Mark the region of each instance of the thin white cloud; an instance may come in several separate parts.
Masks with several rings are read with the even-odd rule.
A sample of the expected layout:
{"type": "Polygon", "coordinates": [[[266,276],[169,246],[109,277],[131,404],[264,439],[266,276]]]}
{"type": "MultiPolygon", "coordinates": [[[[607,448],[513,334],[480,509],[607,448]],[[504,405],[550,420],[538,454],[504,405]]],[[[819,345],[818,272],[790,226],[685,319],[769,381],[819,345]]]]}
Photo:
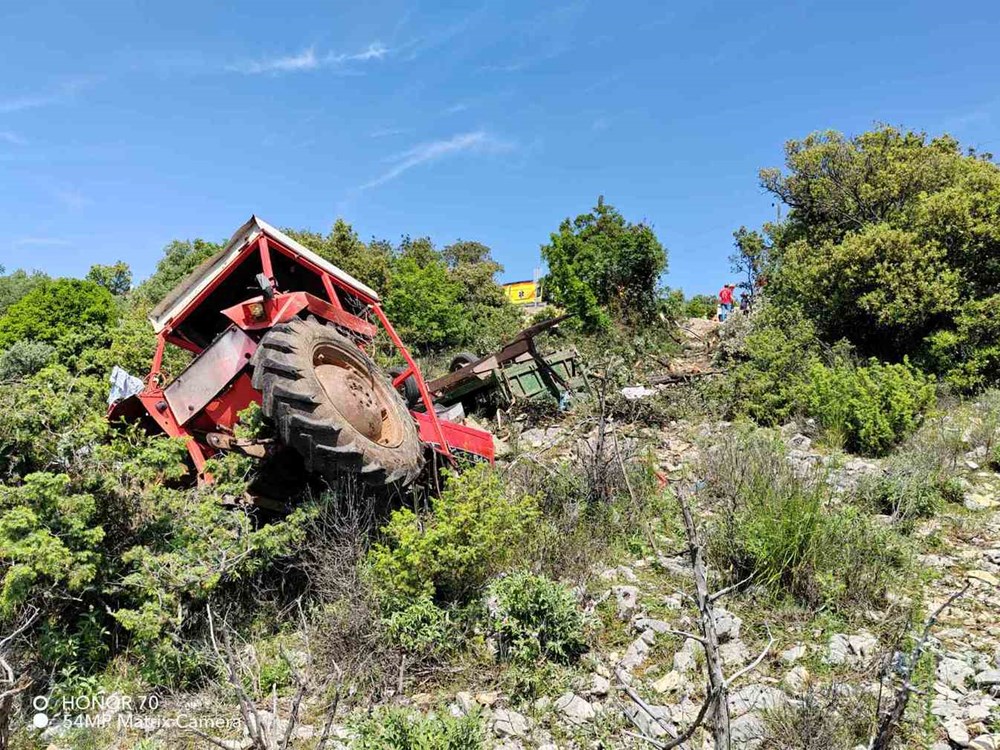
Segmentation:
{"type": "Polygon", "coordinates": [[[27,140],[15,133],[7,131],[0,131],[0,141],[13,145],[19,146],[26,145],[27,140]]]}
{"type": "Polygon", "coordinates": [[[262,59],[245,61],[227,66],[227,70],[247,74],[277,74],[315,70],[325,67],[339,66],[353,62],[364,62],[383,59],[390,50],[379,42],[373,42],[364,50],[354,53],[336,53],[318,54],[312,46],[296,54],[262,59]]]}
{"type": "Polygon", "coordinates": [[[389,53],[389,49],[379,42],[373,42],[364,50],[358,53],[350,54],[328,55],[326,59],[327,63],[339,63],[356,61],[361,62],[373,60],[381,60],[389,53]]]}
{"type": "Polygon", "coordinates": [[[424,164],[431,163],[452,155],[465,152],[483,152],[507,150],[511,148],[511,144],[501,141],[484,131],[476,131],[456,135],[450,138],[420,144],[392,159],[394,163],[388,170],[374,179],[360,186],[361,190],[372,188],[392,181],[411,169],[424,164]]]}
{"type": "Polygon", "coordinates": [[[51,104],[56,103],[61,99],[61,95],[53,93],[48,94],[28,95],[20,97],[16,97],[0,101],[0,112],[5,114],[45,106],[51,104]]]}
{"type": "Polygon", "coordinates": [[[7,114],[65,102],[70,99],[82,88],[90,84],[94,79],[85,77],[79,77],[65,81],[52,90],[4,99],[0,99],[0,114],[7,114]]]}
{"type": "Polygon", "coordinates": [[[289,72],[314,69],[320,65],[313,49],[309,48],[299,54],[246,62],[229,68],[238,72],[251,74],[289,72]]]}

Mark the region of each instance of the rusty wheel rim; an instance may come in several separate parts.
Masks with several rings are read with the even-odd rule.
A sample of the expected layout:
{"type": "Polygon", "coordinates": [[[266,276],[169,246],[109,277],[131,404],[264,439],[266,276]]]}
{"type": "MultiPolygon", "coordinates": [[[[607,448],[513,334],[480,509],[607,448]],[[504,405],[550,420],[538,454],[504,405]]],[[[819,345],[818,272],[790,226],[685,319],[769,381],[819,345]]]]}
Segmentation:
{"type": "Polygon", "coordinates": [[[389,390],[364,364],[344,354],[340,349],[327,345],[318,345],[313,353],[313,366],[316,377],[331,404],[356,431],[373,443],[390,447],[399,446],[404,436],[403,426],[389,390]]]}

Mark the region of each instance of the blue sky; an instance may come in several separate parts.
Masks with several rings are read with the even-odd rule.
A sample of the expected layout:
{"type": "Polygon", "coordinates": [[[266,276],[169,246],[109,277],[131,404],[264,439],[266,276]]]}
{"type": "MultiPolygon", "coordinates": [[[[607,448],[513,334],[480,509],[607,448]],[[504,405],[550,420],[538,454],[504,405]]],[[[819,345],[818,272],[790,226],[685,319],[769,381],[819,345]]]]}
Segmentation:
{"type": "Polygon", "coordinates": [[[275,225],[326,230],[340,214],[364,237],[430,236],[440,245],[458,238],[483,240],[506,267],[506,279],[530,277],[541,245],[563,217],[584,212],[602,193],[631,220],[648,220],[670,252],[669,284],[693,292],[716,290],[727,277],[732,230],[773,217],[772,201],[757,186],[756,169],[781,164],[783,141],[828,127],[854,134],[880,121],[955,136],[969,146],[1000,152],[1000,61],[996,46],[1000,8],[997,2],[759,2],[655,3],[631,2],[328,2],[31,2],[0,6],[0,226],[0,264],[82,276],[90,264],[124,259],[143,278],[172,238],[224,239],[254,211],[275,225]]]}

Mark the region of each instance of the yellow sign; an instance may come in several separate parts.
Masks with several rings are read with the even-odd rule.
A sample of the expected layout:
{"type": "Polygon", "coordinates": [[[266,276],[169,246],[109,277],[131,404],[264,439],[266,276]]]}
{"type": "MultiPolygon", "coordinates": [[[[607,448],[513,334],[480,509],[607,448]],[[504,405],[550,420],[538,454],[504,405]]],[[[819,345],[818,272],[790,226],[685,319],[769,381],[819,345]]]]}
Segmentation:
{"type": "Polygon", "coordinates": [[[517,304],[523,304],[536,302],[537,290],[536,284],[532,281],[524,281],[522,282],[514,282],[504,285],[505,292],[512,303],[517,304]]]}

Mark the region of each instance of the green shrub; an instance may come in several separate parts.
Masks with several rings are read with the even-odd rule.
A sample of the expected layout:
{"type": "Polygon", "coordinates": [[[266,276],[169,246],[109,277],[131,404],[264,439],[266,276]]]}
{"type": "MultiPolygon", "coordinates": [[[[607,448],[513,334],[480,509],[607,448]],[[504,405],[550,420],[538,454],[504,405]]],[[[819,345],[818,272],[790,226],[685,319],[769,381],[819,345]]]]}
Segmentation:
{"type": "Polygon", "coordinates": [[[294,679],[292,657],[283,647],[283,640],[281,636],[270,638],[258,638],[253,643],[253,652],[258,669],[256,675],[252,675],[249,670],[241,674],[245,690],[252,695],[256,691],[265,696],[270,695],[272,690],[282,691],[293,683],[294,679]]]}
{"type": "Polygon", "coordinates": [[[81,370],[77,358],[88,350],[100,350],[110,342],[109,330],[119,316],[119,307],[109,291],[93,282],[74,279],[58,279],[40,283],[6,310],[0,318],[0,349],[6,348],[21,340],[41,341],[54,345],[65,364],[75,370],[81,370]]]}
{"type": "Polygon", "coordinates": [[[102,561],[100,545],[104,537],[104,529],[97,523],[95,498],[89,494],[75,493],[71,490],[69,476],[41,473],[27,475],[23,485],[16,487],[0,486],[0,562],[4,571],[0,583],[0,621],[56,586],[77,595],[93,584],[102,561]]]}
{"type": "Polygon", "coordinates": [[[584,622],[573,593],[564,586],[545,577],[518,571],[493,583],[487,591],[490,611],[490,626],[497,639],[500,657],[507,660],[529,664],[545,659],[566,663],[580,655],[586,648],[583,630],[584,622]]]}
{"type": "Polygon", "coordinates": [[[36,373],[47,365],[52,360],[55,353],[55,348],[49,344],[37,341],[22,340],[14,343],[4,352],[0,356],[0,381],[8,381],[17,380],[36,373]]]}
{"type": "Polygon", "coordinates": [[[711,319],[715,317],[717,306],[717,300],[714,296],[703,294],[697,294],[685,301],[683,310],[685,315],[692,318],[702,318],[711,319]]]}
{"type": "Polygon", "coordinates": [[[854,366],[842,358],[829,367],[815,362],[809,370],[809,382],[804,399],[807,413],[817,420],[831,440],[856,453],[875,456],[884,455],[915,430],[923,413],[934,401],[934,380],[923,375],[908,363],[886,364],[871,358],[864,366],[854,366]]]}
{"type": "Polygon", "coordinates": [[[1000,382],[1000,303],[1000,293],[986,298],[967,302],[955,318],[955,328],[938,331],[928,337],[925,342],[923,356],[928,366],[942,375],[944,380],[959,391],[967,393],[1000,382]]]}
{"type": "Polygon", "coordinates": [[[481,750],[486,746],[484,732],[478,715],[472,714],[456,718],[446,714],[427,716],[402,708],[380,708],[354,723],[355,738],[351,744],[352,750],[481,750]]]}
{"type": "Polygon", "coordinates": [[[108,429],[101,406],[107,389],[104,383],[93,377],[74,377],[63,365],[53,364],[16,383],[0,387],[0,475],[25,474],[38,471],[67,472],[104,437],[108,429]]]}
{"type": "Polygon", "coordinates": [[[813,326],[793,309],[781,309],[771,304],[761,304],[749,319],[749,326],[738,325],[737,328],[749,328],[734,342],[725,342],[721,358],[730,369],[730,375],[719,385],[728,395],[733,413],[750,417],[759,424],[772,426],[784,423],[801,408],[803,394],[807,386],[809,369],[817,360],[818,344],[813,326]]]}
{"type": "Polygon", "coordinates": [[[384,622],[390,641],[411,653],[429,653],[441,650],[447,644],[450,625],[447,613],[435,604],[429,596],[423,596],[404,608],[390,613],[384,622]]]}
{"type": "Polygon", "coordinates": [[[933,516],[941,504],[948,489],[923,473],[913,472],[902,472],[867,478],[860,482],[857,491],[858,498],[862,505],[870,508],[877,513],[891,516],[895,520],[906,522],[919,518],[927,518],[933,516]]]}
{"type": "Polygon", "coordinates": [[[760,739],[760,750],[851,750],[859,745],[865,745],[870,738],[872,729],[872,718],[877,712],[874,697],[862,691],[838,691],[833,686],[822,691],[810,691],[792,704],[765,711],[762,716],[764,724],[760,739]]]}
{"type": "Polygon", "coordinates": [[[742,431],[728,437],[707,457],[705,493],[719,505],[709,537],[708,550],[714,564],[738,581],[753,574],[754,580],[776,594],[788,594],[805,604],[845,611],[861,606],[874,606],[883,603],[888,588],[896,582],[909,563],[908,549],[892,530],[877,524],[853,507],[830,508],[829,487],[822,476],[799,477],[785,458],[783,442],[775,435],[762,431],[742,431]]]}
{"type": "Polygon", "coordinates": [[[478,596],[490,578],[508,569],[515,560],[523,560],[529,546],[531,528],[539,516],[537,500],[530,496],[510,496],[500,475],[487,465],[478,465],[459,475],[450,475],[440,496],[432,500],[432,515],[419,517],[408,509],[396,510],[383,531],[384,539],[368,554],[374,586],[389,611],[401,610],[427,596],[439,603],[465,603],[478,596]]]}

